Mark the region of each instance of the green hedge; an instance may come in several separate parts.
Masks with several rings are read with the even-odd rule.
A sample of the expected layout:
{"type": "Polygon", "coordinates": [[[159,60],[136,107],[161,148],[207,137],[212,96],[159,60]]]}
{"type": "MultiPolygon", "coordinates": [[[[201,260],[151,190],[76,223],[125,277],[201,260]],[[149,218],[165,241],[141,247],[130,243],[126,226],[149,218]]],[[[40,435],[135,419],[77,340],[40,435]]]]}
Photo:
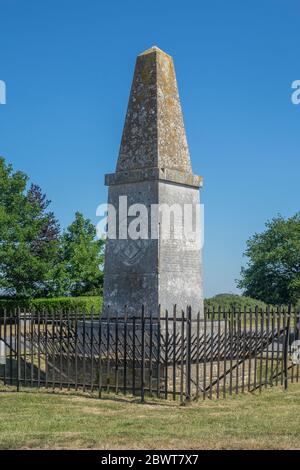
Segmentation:
{"type": "Polygon", "coordinates": [[[17,308],[24,309],[34,309],[38,311],[47,310],[62,310],[67,309],[78,310],[84,312],[89,313],[93,310],[96,314],[100,312],[102,308],[102,298],[99,296],[83,296],[81,297],[68,297],[50,298],[28,299],[0,299],[0,311],[3,311],[5,308],[8,312],[17,308]]]}
{"type": "MultiPolygon", "coordinates": [[[[93,310],[97,315],[102,309],[102,297],[98,296],[83,296],[81,297],[70,297],[50,298],[32,299],[16,300],[0,299],[0,311],[6,310],[11,311],[17,308],[26,309],[24,308],[35,309],[41,311],[44,309],[50,310],[71,309],[89,313],[93,310]]],[[[220,307],[227,310],[234,308],[243,310],[246,306],[247,309],[253,309],[257,306],[260,308],[264,309],[268,306],[264,302],[248,297],[230,294],[220,294],[205,300],[205,307],[210,310],[214,308],[217,309],[220,307]]]]}
{"type": "Polygon", "coordinates": [[[214,309],[212,308],[218,309],[219,307],[226,310],[234,308],[243,310],[245,308],[249,309],[253,309],[257,306],[259,308],[266,309],[267,304],[263,302],[249,297],[236,295],[232,294],[219,294],[205,300],[205,307],[210,310],[214,309]]]}

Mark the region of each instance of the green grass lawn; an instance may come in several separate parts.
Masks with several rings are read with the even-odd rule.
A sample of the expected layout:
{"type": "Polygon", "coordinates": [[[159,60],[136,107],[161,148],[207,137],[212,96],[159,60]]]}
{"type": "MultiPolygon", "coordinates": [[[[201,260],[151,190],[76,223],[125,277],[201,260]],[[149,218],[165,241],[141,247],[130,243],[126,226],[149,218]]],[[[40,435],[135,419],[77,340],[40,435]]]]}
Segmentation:
{"type": "Polygon", "coordinates": [[[23,391],[18,393],[1,389],[0,396],[0,449],[38,448],[47,449],[85,449],[89,448],[102,449],[300,449],[300,384],[292,384],[286,393],[279,387],[267,390],[262,393],[235,396],[224,400],[202,401],[183,407],[168,401],[157,401],[141,404],[135,400],[118,397],[100,400],[82,395],[23,391]]]}

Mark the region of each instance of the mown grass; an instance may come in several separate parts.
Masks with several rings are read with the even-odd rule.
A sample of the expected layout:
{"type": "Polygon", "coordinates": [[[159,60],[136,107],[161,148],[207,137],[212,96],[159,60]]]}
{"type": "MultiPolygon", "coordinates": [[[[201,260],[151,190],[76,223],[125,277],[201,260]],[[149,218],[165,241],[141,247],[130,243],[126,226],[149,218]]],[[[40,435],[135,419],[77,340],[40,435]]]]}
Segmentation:
{"type": "Polygon", "coordinates": [[[144,404],[138,403],[136,399],[118,397],[100,400],[77,394],[36,392],[14,392],[1,390],[0,395],[0,449],[41,449],[78,449],[82,448],[109,449],[300,449],[300,384],[292,384],[286,393],[279,387],[254,394],[241,395],[223,400],[205,401],[183,407],[168,401],[154,401],[144,404]]]}

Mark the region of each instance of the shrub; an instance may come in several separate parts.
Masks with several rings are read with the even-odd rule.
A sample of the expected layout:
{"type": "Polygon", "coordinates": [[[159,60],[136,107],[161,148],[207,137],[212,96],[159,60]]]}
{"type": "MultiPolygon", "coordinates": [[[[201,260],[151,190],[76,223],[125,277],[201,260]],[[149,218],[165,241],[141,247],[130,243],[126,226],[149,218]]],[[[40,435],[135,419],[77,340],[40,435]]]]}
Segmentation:
{"type": "Polygon", "coordinates": [[[256,306],[259,308],[266,309],[267,304],[261,301],[254,299],[250,297],[242,296],[231,294],[219,294],[205,300],[205,307],[210,310],[219,308],[228,310],[234,308],[243,310],[245,308],[254,310],[256,306]]]}
{"type": "Polygon", "coordinates": [[[35,309],[36,311],[51,310],[59,311],[60,310],[77,310],[89,314],[93,310],[97,314],[102,310],[102,298],[99,296],[84,296],[80,297],[67,297],[49,298],[27,299],[0,299],[0,312],[3,312],[5,308],[8,313],[18,308],[22,310],[27,309],[35,309]]]}

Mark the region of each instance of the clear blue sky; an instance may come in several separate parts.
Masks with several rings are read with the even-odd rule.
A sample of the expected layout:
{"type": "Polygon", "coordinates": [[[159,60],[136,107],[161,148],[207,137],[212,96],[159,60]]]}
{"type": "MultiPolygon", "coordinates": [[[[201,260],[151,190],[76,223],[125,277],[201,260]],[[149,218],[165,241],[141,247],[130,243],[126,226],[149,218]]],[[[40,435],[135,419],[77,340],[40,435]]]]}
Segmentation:
{"type": "Polygon", "coordinates": [[[291,103],[291,82],[300,78],[299,52],[300,36],[300,6],[297,0],[254,0],[250,1],[216,0],[161,1],[113,0],[0,0],[1,31],[0,79],[7,83],[7,104],[0,106],[0,153],[18,169],[25,171],[44,191],[52,201],[52,207],[63,228],[71,222],[77,209],[96,222],[96,205],[106,200],[105,173],[114,171],[136,55],[155,44],[174,57],[194,172],[204,176],[205,186],[201,196],[205,206],[205,291],[207,296],[221,292],[236,292],[235,281],[239,274],[245,242],[250,235],[263,229],[265,221],[278,213],[288,216],[299,210],[300,139],[300,107],[291,103]]]}

